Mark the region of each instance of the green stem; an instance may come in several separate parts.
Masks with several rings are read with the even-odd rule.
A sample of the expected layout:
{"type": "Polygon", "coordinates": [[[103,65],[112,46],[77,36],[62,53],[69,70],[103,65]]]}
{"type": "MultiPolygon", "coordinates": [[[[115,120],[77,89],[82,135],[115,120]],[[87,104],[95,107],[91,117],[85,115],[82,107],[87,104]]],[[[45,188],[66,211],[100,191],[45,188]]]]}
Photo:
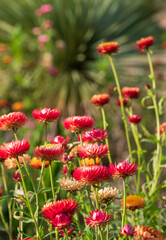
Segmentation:
{"type": "Polygon", "coordinates": [[[6,221],[4,217],[3,210],[2,212],[2,207],[0,204],[0,214],[2,222],[3,223],[7,233],[8,233],[9,229],[8,223],[6,221]]]}
{"type": "Polygon", "coordinates": [[[136,226],[135,215],[135,211],[131,211],[131,215],[132,223],[132,227],[135,227],[136,226]]]}
{"type": "Polygon", "coordinates": [[[45,123],[44,126],[45,126],[44,129],[44,139],[46,145],[47,142],[47,123],[45,123]]]}
{"type": "Polygon", "coordinates": [[[18,167],[21,177],[22,181],[23,189],[24,190],[27,202],[27,205],[29,209],[31,216],[34,222],[36,228],[37,236],[38,240],[42,240],[41,239],[38,226],[37,222],[33,213],[32,208],[30,203],[28,194],[26,186],[23,175],[20,163],[18,159],[17,160],[18,167]]]}
{"type": "Polygon", "coordinates": [[[132,158],[132,154],[130,140],[128,130],[128,126],[125,113],[123,102],[123,99],[120,86],[118,78],[115,67],[114,66],[113,60],[111,56],[109,54],[109,58],[112,69],[116,84],[118,93],[119,94],[119,98],[121,103],[120,105],[121,107],[122,117],[124,124],[126,136],[128,148],[130,158],[133,163],[132,158]]]}
{"type": "Polygon", "coordinates": [[[52,161],[49,162],[49,168],[50,178],[52,193],[54,202],[55,201],[56,201],[55,193],[54,188],[53,178],[52,169],[52,161]]]}
{"type": "Polygon", "coordinates": [[[69,240],[67,230],[65,227],[64,231],[65,235],[65,239],[68,240],[69,240]]]}
{"type": "Polygon", "coordinates": [[[12,214],[11,205],[11,201],[8,196],[8,188],[6,179],[5,170],[3,163],[1,161],[1,166],[2,178],[5,192],[7,196],[7,203],[9,215],[9,228],[7,232],[9,235],[10,240],[12,240],[12,214]]]}
{"type": "MultiPolygon", "coordinates": [[[[79,134],[81,146],[83,146],[83,143],[81,131],[80,134],[79,134]]],[[[86,166],[85,159],[83,159],[84,163],[84,166],[86,166]]],[[[80,161],[80,165],[81,167],[81,163],[80,161]]]]}
{"type": "MultiPolygon", "coordinates": [[[[23,221],[19,220],[19,230],[22,232],[23,232],[23,221]]],[[[21,240],[23,240],[23,235],[21,232],[20,235],[21,240]]],[[[23,212],[20,211],[20,217],[23,217],[23,212]]],[[[21,204],[21,208],[23,211],[23,206],[21,204]]]]}
{"type": "Polygon", "coordinates": [[[123,207],[122,221],[122,230],[125,224],[126,212],[126,187],[125,178],[123,178],[123,185],[124,192],[124,196],[123,200],[124,198],[123,207]]]}
{"type": "MultiPolygon", "coordinates": [[[[107,130],[107,125],[105,113],[104,108],[105,107],[101,106],[101,110],[103,122],[103,129],[106,130],[107,130]]],[[[108,155],[109,163],[113,162],[112,161],[110,152],[110,148],[109,145],[108,136],[106,136],[105,141],[106,144],[108,148],[108,155]]]]}
{"type": "Polygon", "coordinates": [[[95,188],[96,187],[92,185],[92,188],[95,196],[96,204],[97,209],[100,210],[99,206],[98,195],[98,190],[99,189],[95,188]]]}
{"type": "Polygon", "coordinates": [[[103,240],[103,237],[102,232],[100,226],[99,225],[98,229],[99,227],[100,239],[103,240]]]}
{"type": "Polygon", "coordinates": [[[56,240],[59,240],[58,229],[57,227],[55,230],[56,240]]]}

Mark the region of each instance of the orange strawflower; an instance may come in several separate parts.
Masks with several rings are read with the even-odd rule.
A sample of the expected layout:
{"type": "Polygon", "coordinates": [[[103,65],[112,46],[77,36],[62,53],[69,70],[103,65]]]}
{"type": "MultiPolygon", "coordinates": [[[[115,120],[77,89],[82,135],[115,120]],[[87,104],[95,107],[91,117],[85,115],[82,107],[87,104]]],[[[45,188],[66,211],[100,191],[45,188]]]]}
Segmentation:
{"type": "Polygon", "coordinates": [[[152,36],[148,36],[150,37],[142,38],[136,42],[137,47],[140,52],[144,52],[144,50],[146,50],[151,46],[154,44],[154,38],[152,36]]]}
{"type": "Polygon", "coordinates": [[[6,45],[4,44],[0,44],[0,52],[3,53],[1,52],[6,52],[8,49],[6,45]]]}
{"type": "MultiPolygon", "coordinates": [[[[139,209],[144,207],[145,205],[145,201],[142,197],[135,195],[130,195],[126,197],[126,209],[133,210],[139,209]]],[[[123,204],[124,200],[122,199],[121,205],[123,206],[123,204]]]]}
{"type": "Polygon", "coordinates": [[[109,102],[110,98],[109,94],[96,94],[98,95],[93,95],[91,99],[92,104],[99,106],[103,106],[105,104],[109,102]]]}
{"type": "Polygon", "coordinates": [[[85,165],[88,166],[96,165],[100,165],[100,158],[98,157],[94,158],[86,158],[83,160],[82,158],[81,163],[81,165],[84,166],[84,161],[85,163],[85,165]]]}
{"type": "Polygon", "coordinates": [[[24,103],[19,101],[12,104],[12,110],[15,111],[20,111],[24,109],[24,103]]]}
{"type": "Polygon", "coordinates": [[[0,108],[2,108],[8,106],[8,101],[4,99],[1,99],[0,102],[0,108]]]}
{"type": "Polygon", "coordinates": [[[152,228],[149,228],[145,226],[136,226],[134,230],[135,231],[134,238],[134,239],[139,240],[137,239],[152,240],[163,240],[165,239],[163,235],[156,230],[152,228]]]}
{"type": "Polygon", "coordinates": [[[107,54],[116,53],[118,52],[120,46],[118,42],[104,42],[106,43],[102,43],[98,45],[97,50],[97,51],[103,55],[103,54],[107,54]]]}
{"type": "Polygon", "coordinates": [[[2,62],[6,64],[9,64],[10,63],[12,59],[11,56],[7,55],[4,55],[2,58],[2,62]]]}
{"type": "MultiPolygon", "coordinates": [[[[37,169],[41,169],[42,165],[42,160],[40,159],[36,159],[38,158],[33,157],[31,160],[29,165],[33,168],[37,169]]],[[[46,169],[49,165],[49,161],[45,161],[45,167],[46,169]]]]}

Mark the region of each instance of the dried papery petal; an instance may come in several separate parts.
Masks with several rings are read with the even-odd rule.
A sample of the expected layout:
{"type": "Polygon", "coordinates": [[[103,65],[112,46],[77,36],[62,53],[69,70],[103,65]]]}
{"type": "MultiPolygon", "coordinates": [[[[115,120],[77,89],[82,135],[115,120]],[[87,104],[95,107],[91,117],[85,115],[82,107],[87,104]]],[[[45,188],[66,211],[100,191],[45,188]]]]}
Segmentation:
{"type": "Polygon", "coordinates": [[[95,211],[93,211],[89,214],[92,216],[88,218],[84,218],[86,219],[86,224],[90,226],[91,227],[103,226],[107,224],[109,221],[110,223],[111,215],[110,213],[106,214],[105,211],[106,210],[100,211],[98,209],[95,211]]]}
{"type": "MultiPolygon", "coordinates": [[[[142,208],[145,206],[145,200],[140,196],[134,195],[130,195],[126,197],[126,209],[134,210],[142,208]]],[[[121,205],[123,206],[124,201],[122,198],[121,205]]]]}
{"type": "Polygon", "coordinates": [[[91,99],[92,104],[96,105],[97,106],[102,106],[108,103],[110,99],[110,98],[109,94],[96,94],[98,95],[93,95],[91,99]]]}
{"type": "Polygon", "coordinates": [[[61,178],[60,177],[59,182],[60,186],[64,189],[72,192],[75,191],[77,191],[81,189],[85,186],[84,183],[76,181],[72,178],[68,177],[67,178],[65,177],[61,178]]]}
{"type": "Polygon", "coordinates": [[[111,174],[109,168],[104,166],[101,166],[95,165],[93,166],[81,167],[77,168],[73,174],[74,179],[83,183],[87,185],[92,185],[100,183],[104,183],[103,182],[110,179],[111,178],[111,174]]]}
{"type": "Polygon", "coordinates": [[[108,54],[117,53],[119,49],[120,46],[118,42],[104,42],[106,43],[102,43],[98,45],[97,50],[97,51],[103,55],[104,54],[108,54]]]}
{"type": "Polygon", "coordinates": [[[65,119],[64,123],[64,127],[68,130],[72,132],[79,132],[87,130],[93,127],[94,125],[94,119],[90,116],[72,116],[74,117],[69,117],[65,119]]]}
{"type": "MultiPolygon", "coordinates": [[[[99,203],[104,204],[113,200],[118,196],[119,192],[120,191],[116,188],[108,187],[106,187],[103,189],[98,190],[98,199],[99,203]]],[[[95,197],[94,193],[91,193],[91,198],[95,199],[95,197]]]]}
{"type": "Polygon", "coordinates": [[[7,131],[7,130],[18,129],[22,127],[26,122],[27,121],[27,117],[21,112],[14,112],[10,113],[6,115],[2,115],[0,118],[0,130],[7,131]]]}

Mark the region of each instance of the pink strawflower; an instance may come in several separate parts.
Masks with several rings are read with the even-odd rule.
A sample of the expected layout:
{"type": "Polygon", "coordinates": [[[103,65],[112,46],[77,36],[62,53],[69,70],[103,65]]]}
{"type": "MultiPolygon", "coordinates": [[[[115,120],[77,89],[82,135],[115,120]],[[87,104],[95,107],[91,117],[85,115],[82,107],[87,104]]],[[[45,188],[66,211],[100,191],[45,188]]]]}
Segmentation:
{"type": "Polygon", "coordinates": [[[111,176],[110,169],[107,167],[99,165],[94,165],[92,166],[80,167],[75,170],[73,174],[74,179],[78,181],[82,182],[87,185],[93,185],[104,182],[104,181],[109,180],[111,176]]]}
{"type": "Polygon", "coordinates": [[[48,70],[47,70],[49,73],[50,74],[53,76],[57,76],[59,72],[57,68],[52,66],[53,67],[48,68],[48,70]]]}
{"type": "Polygon", "coordinates": [[[52,224],[54,228],[58,228],[58,230],[61,229],[67,228],[71,225],[72,221],[72,218],[69,214],[67,215],[63,213],[60,213],[56,215],[55,218],[54,217],[51,221],[51,225],[52,224]]]}
{"type": "Polygon", "coordinates": [[[49,36],[48,36],[44,34],[42,36],[41,34],[38,38],[38,42],[41,43],[45,43],[49,41],[49,36]]]}
{"type": "Polygon", "coordinates": [[[80,147],[78,153],[81,158],[90,158],[101,157],[105,157],[107,155],[108,149],[107,145],[102,145],[104,144],[99,145],[96,143],[94,144],[85,144],[85,145],[80,147]]]}
{"type": "Polygon", "coordinates": [[[131,123],[136,124],[138,124],[141,120],[141,116],[139,115],[133,114],[135,115],[130,116],[128,119],[131,123]]]}
{"type": "Polygon", "coordinates": [[[135,231],[134,232],[134,228],[131,228],[133,227],[129,224],[126,224],[123,229],[120,228],[121,235],[133,236],[135,231]]]}
{"type": "Polygon", "coordinates": [[[110,223],[111,215],[110,213],[106,214],[105,211],[106,210],[100,211],[98,209],[95,211],[93,211],[89,214],[92,216],[88,218],[84,218],[86,219],[86,224],[87,224],[91,227],[103,226],[107,224],[109,221],[110,223]]]}
{"type": "Polygon", "coordinates": [[[60,111],[56,109],[52,109],[52,110],[49,108],[48,108],[44,107],[46,108],[35,109],[32,113],[33,116],[35,120],[37,120],[39,122],[43,123],[47,123],[52,122],[58,119],[60,115],[60,111]]]}
{"type": "Polygon", "coordinates": [[[116,166],[116,162],[113,166],[113,163],[110,164],[110,173],[111,173],[113,177],[120,178],[120,177],[125,178],[129,176],[130,176],[134,175],[137,169],[138,166],[135,162],[134,164],[132,163],[127,162],[129,161],[123,162],[120,161],[116,166]]]}
{"type": "Polygon", "coordinates": [[[42,32],[41,31],[40,27],[35,27],[32,29],[32,33],[35,35],[38,35],[42,32]]]}
{"type": "Polygon", "coordinates": [[[70,139],[70,137],[68,136],[65,138],[62,136],[59,135],[55,137],[51,140],[50,140],[52,144],[63,144],[61,145],[65,146],[69,143],[70,139]]]}
{"type": "Polygon", "coordinates": [[[44,14],[47,13],[51,12],[53,10],[53,6],[50,4],[43,4],[40,8],[40,13],[44,14]]]}
{"type": "MultiPolygon", "coordinates": [[[[107,134],[106,130],[96,129],[95,128],[90,131],[87,131],[83,133],[80,134],[82,134],[82,138],[83,142],[92,143],[96,142],[100,142],[104,141],[108,134],[107,134]]],[[[78,136],[79,142],[80,140],[80,136],[78,136]]]]}
{"type": "Polygon", "coordinates": [[[21,112],[14,112],[10,113],[6,115],[6,114],[1,116],[0,119],[0,130],[7,131],[7,130],[18,129],[22,127],[27,121],[27,117],[21,112]]]}
{"type": "Polygon", "coordinates": [[[13,175],[13,176],[12,180],[16,182],[22,181],[21,180],[21,176],[19,172],[15,172],[13,175]]]}
{"type": "Polygon", "coordinates": [[[84,131],[93,127],[94,125],[94,119],[90,116],[72,116],[74,117],[69,117],[65,119],[64,123],[64,127],[68,130],[72,132],[79,132],[84,131]]]}
{"type": "Polygon", "coordinates": [[[27,140],[23,139],[22,141],[18,140],[20,141],[13,141],[9,143],[5,143],[1,146],[0,147],[0,157],[1,155],[2,154],[6,154],[6,158],[18,158],[16,157],[21,156],[29,150],[30,146],[29,142],[27,140]]]}

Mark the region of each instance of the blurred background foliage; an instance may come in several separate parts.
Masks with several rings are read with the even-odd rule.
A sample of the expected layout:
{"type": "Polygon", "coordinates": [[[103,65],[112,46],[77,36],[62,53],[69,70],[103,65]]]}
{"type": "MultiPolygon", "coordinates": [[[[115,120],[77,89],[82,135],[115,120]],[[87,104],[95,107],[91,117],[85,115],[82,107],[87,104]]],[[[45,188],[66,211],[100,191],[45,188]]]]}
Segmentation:
{"type": "Polygon", "coordinates": [[[47,1],[31,0],[20,0],[12,1],[0,0],[0,41],[7,44],[7,51],[2,54],[1,82],[2,82],[1,94],[0,98],[8,100],[10,105],[14,102],[20,101],[24,103],[25,111],[30,112],[34,107],[43,106],[56,107],[63,111],[64,116],[83,113],[87,112],[90,99],[93,93],[105,91],[110,84],[113,83],[111,73],[107,73],[108,68],[108,64],[105,58],[101,58],[96,51],[96,45],[103,41],[111,41],[115,40],[119,42],[121,47],[118,57],[118,67],[122,76],[132,81],[136,72],[136,66],[133,66],[133,57],[136,53],[135,41],[142,37],[153,35],[156,39],[156,47],[160,46],[162,39],[162,30],[154,16],[163,9],[164,2],[153,0],[140,1],[124,0],[105,0],[101,2],[100,0],[51,0],[47,1]],[[34,11],[47,2],[53,5],[53,11],[38,17],[34,11]],[[38,36],[45,34],[50,40],[42,45],[39,41],[38,36]],[[52,27],[48,28],[43,25],[46,20],[51,20],[52,27]],[[33,33],[37,27],[40,33],[33,33]],[[126,63],[126,55],[128,59],[126,63]]]}

